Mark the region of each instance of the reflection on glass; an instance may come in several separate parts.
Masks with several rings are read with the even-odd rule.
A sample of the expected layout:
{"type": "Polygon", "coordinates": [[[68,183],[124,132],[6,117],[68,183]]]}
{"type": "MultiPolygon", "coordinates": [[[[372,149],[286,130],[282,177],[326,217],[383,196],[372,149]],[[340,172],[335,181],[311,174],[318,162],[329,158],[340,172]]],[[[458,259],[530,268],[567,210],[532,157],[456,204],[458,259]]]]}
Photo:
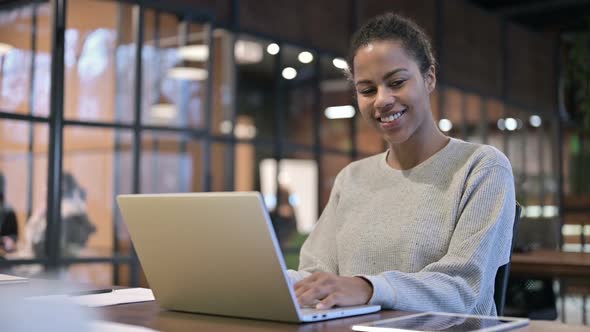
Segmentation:
{"type": "Polygon", "coordinates": [[[141,158],[141,193],[150,193],[187,192],[202,191],[202,180],[200,176],[203,173],[202,164],[203,157],[202,152],[202,143],[194,140],[189,140],[188,135],[182,134],[155,132],[144,132],[142,137],[141,158]]]}
{"type": "Polygon", "coordinates": [[[110,122],[115,121],[132,122],[133,80],[134,56],[135,44],[127,31],[131,31],[132,17],[132,6],[93,0],[80,0],[68,4],[67,27],[65,34],[65,51],[64,116],[68,119],[86,121],[110,122]],[[92,19],[97,16],[113,18],[100,20],[92,19]],[[128,70],[123,76],[120,70],[128,70]],[[118,15],[121,19],[117,20],[118,15]]]}
{"type": "Polygon", "coordinates": [[[47,116],[49,112],[50,65],[51,61],[50,38],[39,37],[50,34],[50,4],[45,4],[29,5],[9,9],[0,12],[0,42],[3,46],[0,50],[0,110],[4,112],[27,113],[33,113],[40,116],[47,116]],[[37,27],[36,54],[32,53],[31,35],[32,29],[33,15],[37,15],[37,27]],[[31,70],[32,60],[35,66],[33,94],[30,93],[31,85],[31,70]]]}
{"type": "Polygon", "coordinates": [[[209,76],[207,65],[209,60],[208,39],[208,31],[205,25],[189,23],[185,21],[180,21],[176,16],[153,10],[147,10],[145,16],[145,25],[144,46],[142,50],[143,57],[142,119],[142,124],[189,127],[204,127],[207,83],[209,76]]]}

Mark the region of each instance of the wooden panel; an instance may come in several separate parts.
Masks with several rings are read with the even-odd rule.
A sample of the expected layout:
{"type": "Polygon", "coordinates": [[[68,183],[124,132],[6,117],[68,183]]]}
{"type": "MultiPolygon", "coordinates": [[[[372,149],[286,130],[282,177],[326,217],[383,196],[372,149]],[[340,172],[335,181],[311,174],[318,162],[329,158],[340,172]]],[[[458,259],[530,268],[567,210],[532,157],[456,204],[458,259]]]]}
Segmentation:
{"type": "Polygon", "coordinates": [[[497,97],[501,95],[502,77],[501,30],[500,20],[496,17],[484,12],[479,9],[467,4],[462,0],[442,1],[443,7],[443,39],[442,43],[443,47],[440,68],[443,80],[452,84],[474,90],[480,93],[497,97]]]}
{"type": "Polygon", "coordinates": [[[556,90],[555,92],[556,69],[553,62],[553,37],[550,35],[544,35],[532,32],[513,24],[508,24],[507,30],[508,56],[508,85],[507,89],[509,99],[543,111],[555,110],[556,90]]]}
{"type": "Polygon", "coordinates": [[[240,1],[239,15],[240,27],[243,29],[292,42],[342,54],[347,51],[350,32],[350,2],[331,0],[321,1],[303,0],[299,1],[279,0],[240,1]]]}
{"type": "Polygon", "coordinates": [[[203,12],[208,13],[214,16],[215,20],[225,24],[229,24],[231,19],[231,0],[168,0],[167,2],[171,7],[175,5],[184,8],[193,8],[199,12],[203,12]]]}
{"type": "Polygon", "coordinates": [[[360,26],[373,17],[388,12],[394,12],[408,17],[412,19],[426,31],[434,45],[436,14],[436,2],[431,0],[364,0],[362,1],[358,1],[358,14],[357,19],[360,26]]]}

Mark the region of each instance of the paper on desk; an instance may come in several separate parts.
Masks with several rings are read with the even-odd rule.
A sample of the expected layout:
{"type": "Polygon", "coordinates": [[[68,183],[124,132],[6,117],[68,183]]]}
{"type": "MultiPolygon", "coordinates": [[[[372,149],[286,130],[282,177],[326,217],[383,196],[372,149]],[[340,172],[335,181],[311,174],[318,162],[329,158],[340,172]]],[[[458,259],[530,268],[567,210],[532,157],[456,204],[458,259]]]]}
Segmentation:
{"type": "Polygon", "coordinates": [[[100,332],[104,331],[115,332],[156,332],[158,331],[149,328],[138,326],[131,325],[112,322],[102,321],[94,321],[90,323],[91,331],[100,332]]]}
{"type": "Polygon", "coordinates": [[[140,288],[129,288],[127,289],[113,290],[112,292],[78,296],[71,296],[62,294],[58,295],[38,296],[26,298],[35,301],[64,302],[68,302],[89,307],[100,307],[120,304],[152,301],[155,299],[151,290],[152,289],[140,288]]]}
{"type": "Polygon", "coordinates": [[[7,284],[14,283],[27,282],[28,280],[27,278],[9,275],[4,274],[0,274],[0,284],[7,284]]]}
{"type": "Polygon", "coordinates": [[[141,288],[130,288],[126,289],[122,289],[107,293],[96,294],[71,297],[74,302],[81,305],[91,307],[100,307],[120,304],[142,302],[151,301],[155,300],[153,293],[151,289],[141,288]]]}

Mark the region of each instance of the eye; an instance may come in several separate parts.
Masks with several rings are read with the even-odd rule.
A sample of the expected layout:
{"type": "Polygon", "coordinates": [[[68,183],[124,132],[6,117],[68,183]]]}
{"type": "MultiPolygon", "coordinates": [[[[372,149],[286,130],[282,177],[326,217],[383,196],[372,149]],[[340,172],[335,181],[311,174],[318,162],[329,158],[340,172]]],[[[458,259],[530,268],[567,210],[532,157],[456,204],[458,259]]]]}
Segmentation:
{"type": "Polygon", "coordinates": [[[405,80],[394,80],[389,83],[389,86],[393,88],[398,88],[402,86],[405,82],[405,80]]]}
{"type": "Polygon", "coordinates": [[[366,87],[364,88],[358,89],[357,92],[358,93],[362,95],[369,95],[375,92],[376,91],[374,87],[366,87]]]}

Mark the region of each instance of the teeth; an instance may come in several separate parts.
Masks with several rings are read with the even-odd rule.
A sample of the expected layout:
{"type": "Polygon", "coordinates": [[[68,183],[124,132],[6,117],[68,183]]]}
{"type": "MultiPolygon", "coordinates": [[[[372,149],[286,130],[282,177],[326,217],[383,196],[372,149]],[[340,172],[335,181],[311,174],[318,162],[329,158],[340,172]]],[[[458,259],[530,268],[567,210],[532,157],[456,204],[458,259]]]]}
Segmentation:
{"type": "Polygon", "coordinates": [[[403,111],[393,114],[386,117],[382,117],[380,118],[381,122],[390,122],[395,120],[402,116],[402,114],[405,112],[403,111]]]}

